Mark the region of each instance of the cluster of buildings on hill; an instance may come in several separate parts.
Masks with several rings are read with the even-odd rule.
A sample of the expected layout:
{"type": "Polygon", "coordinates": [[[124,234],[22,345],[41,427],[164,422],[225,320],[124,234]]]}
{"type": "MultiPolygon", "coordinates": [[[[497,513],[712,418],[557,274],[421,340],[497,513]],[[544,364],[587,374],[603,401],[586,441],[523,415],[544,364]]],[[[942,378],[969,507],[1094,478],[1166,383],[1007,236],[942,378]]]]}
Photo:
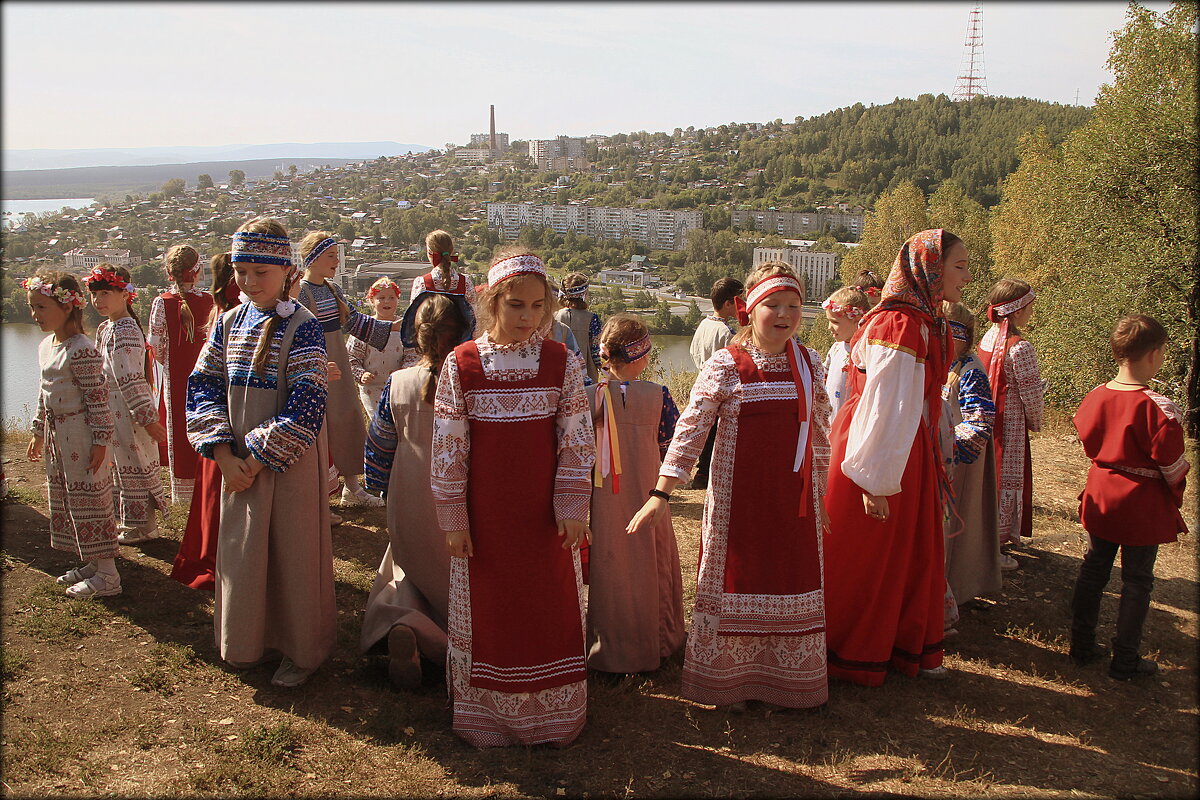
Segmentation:
{"type": "Polygon", "coordinates": [[[560,234],[572,233],[599,239],[619,239],[630,238],[650,249],[674,250],[682,248],[688,231],[702,227],[702,213],[698,211],[598,207],[578,204],[563,205],[523,203],[492,203],[484,203],[489,228],[497,230],[504,239],[515,239],[522,228],[529,226],[549,228],[560,234]]]}
{"type": "MultiPolygon", "coordinates": [[[[560,135],[553,139],[529,140],[516,153],[526,155],[543,171],[571,172],[588,170],[592,167],[585,157],[585,148],[588,143],[600,144],[608,139],[603,136],[575,137],[560,135]]],[[[451,143],[447,143],[447,153],[452,154],[455,158],[469,163],[480,164],[501,159],[513,153],[509,134],[495,131],[495,108],[493,104],[490,108],[490,129],[488,133],[470,134],[469,147],[456,147],[451,143]]]]}

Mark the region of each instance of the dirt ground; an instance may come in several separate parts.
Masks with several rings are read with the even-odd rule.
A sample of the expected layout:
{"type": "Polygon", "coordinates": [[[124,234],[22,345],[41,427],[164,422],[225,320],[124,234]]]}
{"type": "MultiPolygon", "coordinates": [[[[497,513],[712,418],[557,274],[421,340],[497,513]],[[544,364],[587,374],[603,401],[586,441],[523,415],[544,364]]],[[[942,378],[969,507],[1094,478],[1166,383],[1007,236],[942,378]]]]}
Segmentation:
{"type": "MultiPolygon", "coordinates": [[[[42,467],[24,462],[24,436],[4,442],[4,465],[12,490],[3,503],[3,685],[2,784],[5,796],[221,796],[820,797],[840,795],[959,797],[1192,797],[1198,793],[1197,612],[1196,532],[1161,550],[1143,650],[1165,668],[1160,677],[1125,684],[1107,678],[1105,663],[1078,669],[1065,657],[1069,599],[1082,551],[1074,499],[1083,484],[1086,462],[1075,438],[1060,432],[1035,439],[1035,538],[1017,554],[1021,570],[1007,574],[1003,594],[964,607],[958,635],[946,641],[951,678],[938,683],[893,676],[875,690],[834,681],[828,706],[810,712],[716,711],[680,698],[681,653],[656,673],[589,682],[588,726],[573,746],[475,750],[453,735],[441,671],[429,670],[422,690],[404,694],[389,687],[384,662],[356,654],[362,609],[386,541],[383,510],[341,510],[348,522],[334,531],[340,633],[335,655],[302,690],[272,688],[270,666],[237,673],[221,665],[212,642],[212,595],[183,587],[167,578],[187,512],[173,509],[164,539],[122,549],[123,595],[96,601],[68,601],[53,578],[75,564],[68,554],[49,549],[42,467]]],[[[673,506],[690,611],[703,492],[679,491],[673,506]]],[[[1110,637],[1120,582],[1115,574],[1102,608],[1101,640],[1110,637]]]]}

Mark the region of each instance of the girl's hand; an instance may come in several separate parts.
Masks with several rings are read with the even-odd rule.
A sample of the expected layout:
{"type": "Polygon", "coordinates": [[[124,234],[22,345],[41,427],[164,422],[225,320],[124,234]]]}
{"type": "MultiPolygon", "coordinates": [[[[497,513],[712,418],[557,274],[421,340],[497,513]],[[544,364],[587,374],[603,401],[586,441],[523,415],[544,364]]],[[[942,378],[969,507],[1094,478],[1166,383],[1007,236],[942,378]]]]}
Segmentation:
{"type": "Polygon", "coordinates": [[[819,525],[821,530],[828,531],[830,527],[830,517],[823,501],[818,503],[819,525]]]}
{"type": "Polygon", "coordinates": [[[41,459],[43,447],[43,440],[39,437],[35,436],[31,438],[27,447],[27,457],[29,461],[36,462],[41,459]]]}
{"type": "Polygon", "coordinates": [[[145,426],[145,429],[156,442],[162,442],[167,440],[167,433],[165,427],[159,422],[154,422],[145,426]]]}
{"type": "Polygon", "coordinates": [[[328,380],[333,381],[341,379],[342,375],[341,371],[335,361],[328,361],[327,364],[328,376],[328,380]]]}
{"type": "Polygon", "coordinates": [[[473,544],[468,530],[446,532],[447,549],[450,556],[454,557],[465,558],[473,556],[473,544]]]}
{"type": "Polygon", "coordinates": [[[369,384],[375,377],[374,373],[368,372],[363,372],[360,381],[363,385],[369,384]]]}
{"type": "Polygon", "coordinates": [[[244,461],[252,479],[267,466],[252,455],[247,457],[244,461]]]}
{"type": "Polygon", "coordinates": [[[889,516],[889,507],[887,498],[884,496],[876,496],[870,495],[864,492],[863,497],[864,510],[868,516],[881,522],[886,521],[889,516]]]}
{"type": "Polygon", "coordinates": [[[648,528],[653,528],[665,515],[669,515],[670,509],[668,501],[658,497],[650,497],[625,528],[628,535],[636,534],[648,528]]]}
{"type": "Polygon", "coordinates": [[[252,485],[254,476],[250,471],[246,461],[233,455],[226,448],[226,454],[216,454],[216,460],[221,471],[225,490],[231,492],[243,491],[252,485]]]}
{"type": "Polygon", "coordinates": [[[585,540],[590,543],[591,539],[591,533],[589,528],[581,521],[570,519],[558,521],[558,527],[559,535],[565,537],[563,545],[563,549],[568,549],[582,544],[585,540]]]}
{"type": "Polygon", "coordinates": [[[106,449],[106,445],[92,445],[90,454],[88,467],[91,474],[96,474],[105,463],[106,449]]]}

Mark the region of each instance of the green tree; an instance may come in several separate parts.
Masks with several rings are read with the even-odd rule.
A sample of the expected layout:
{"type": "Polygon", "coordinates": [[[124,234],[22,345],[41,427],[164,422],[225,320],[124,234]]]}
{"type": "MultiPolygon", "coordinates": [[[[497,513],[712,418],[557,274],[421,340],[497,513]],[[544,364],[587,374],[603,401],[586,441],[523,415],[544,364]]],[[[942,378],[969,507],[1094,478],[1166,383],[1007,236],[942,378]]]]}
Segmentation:
{"type": "Polygon", "coordinates": [[[702,320],[703,316],[699,309],[695,300],[691,300],[689,303],[688,311],[683,320],[685,329],[694,332],[702,320]]]}
{"type": "Polygon", "coordinates": [[[1115,35],[1108,63],[1115,82],[1102,87],[1090,119],[1055,148],[1042,134],[1025,140],[1019,170],[1004,183],[1002,201],[991,231],[997,273],[1026,277],[1039,292],[1038,309],[1030,334],[1049,385],[1050,400],[1072,407],[1090,389],[1111,375],[1113,367],[1108,346],[1108,334],[1120,313],[1135,311],[1153,316],[1166,326],[1170,339],[1158,389],[1184,405],[1189,436],[1200,436],[1200,376],[1197,372],[1200,355],[1200,268],[1197,264],[1197,118],[1196,5],[1177,1],[1162,15],[1131,2],[1125,27],[1115,35]]]}
{"type": "Polygon", "coordinates": [[[848,283],[860,270],[869,269],[886,276],[900,247],[910,236],[929,227],[929,223],[924,194],[913,182],[907,181],[881,196],[873,214],[867,215],[860,244],[843,260],[841,272],[848,283]]]}
{"type": "Polygon", "coordinates": [[[163,184],[161,191],[164,197],[169,198],[177,196],[184,192],[186,185],[184,179],[180,178],[172,178],[163,184]]]}
{"type": "Polygon", "coordinates": [[[245,171],[238,169],[229,170],[229,187],[240,187],[245,185],[245,171]]]}
{"type": "Polygon", "coordinates": [[[200,174],[197,179],[197,188],[201,190],[210,189],[214,188],[214,183],[210,174],[204,173],[206,174],[200,174]]]}

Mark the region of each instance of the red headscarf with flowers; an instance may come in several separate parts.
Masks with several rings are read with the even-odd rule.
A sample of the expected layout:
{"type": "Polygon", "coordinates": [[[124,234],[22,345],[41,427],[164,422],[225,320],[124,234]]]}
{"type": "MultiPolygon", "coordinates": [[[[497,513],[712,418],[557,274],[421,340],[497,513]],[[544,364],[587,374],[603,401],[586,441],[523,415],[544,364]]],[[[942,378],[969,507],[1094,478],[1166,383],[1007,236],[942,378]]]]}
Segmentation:
{"type": "Polygon", "coordinates": [[[933,327],[929,364],[938,378],[939,385],[944,382],[949,365],[948,354],[953,351],[942,311],[944,262],[943,243],[944,229],[928,229],[913,235],[901,247],[885,283],[880,302],[865,315],[856,333],[855,340],[868,326],[869,320],[882,312],[895,311],[911,314],[928,322],[933,327]],[[935,339],[943,345],[939,348],[932,347],[935,339]]]}

